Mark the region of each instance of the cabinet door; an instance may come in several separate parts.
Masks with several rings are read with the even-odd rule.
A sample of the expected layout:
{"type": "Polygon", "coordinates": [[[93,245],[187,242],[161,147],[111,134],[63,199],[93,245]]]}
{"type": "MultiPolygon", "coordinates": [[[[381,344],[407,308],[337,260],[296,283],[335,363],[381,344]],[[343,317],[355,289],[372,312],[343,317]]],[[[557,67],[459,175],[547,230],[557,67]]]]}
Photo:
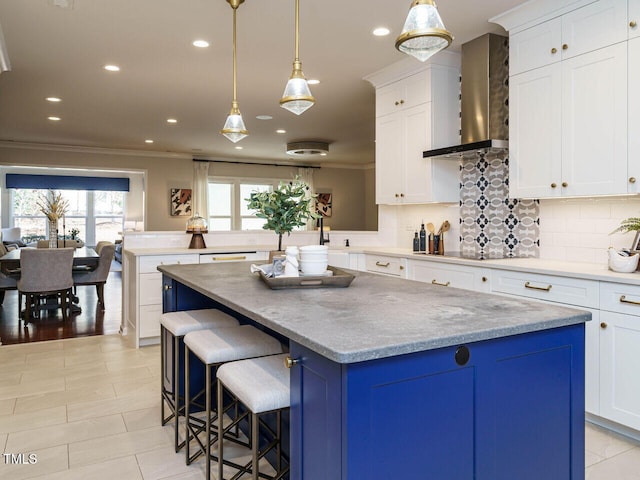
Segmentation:
{"type": "Polygon", "coordinates": [[[399,81],[394,83],[380,88],[376,91],[376,118],[394,113],[398,111],[400,106],[400,100],[402,96],[403,88],[399,81]]]}
{"type": "Polygon", "coordinates": [[[400,196],[402,189],[402,181],[403,169],[401,164],[402,154],[402,121],[401,114],[397,113],[376,119],[376,203],[381,204],[395,204],[400,202],[400,196]]]}
{"type": "Polygon", "coordinates": [[[561,120],[561,67],[559,62],[551,65],[530,71],[510,78],[510,106],[509,110],[510,130],[509,196],[513,198],[540,198],[561,196],[561,147],[562,143],[561,120]]]}
{"type": "Polygon", "coordinates": [[[559,17],[543,23],[517,33],[510,36],[509,41],[510,54],[509,69],[510,76],[557,62],[561,61],[561,21],[559,17]]]}
{"type": "Polygon", "coordinates": [[[575,196],[588,195],[619,194],[627,193],[627,43],[622,43],[583,55],[562,62],[562,184],[568,185],[562,188],[563,195],[575,196]]]}
{"type": "Polygon", "coordinates": [[[640,36],[640,0],[629,0],[628,5],[628,39],[636,38],[640,36]]]}
{"type": "Polygon", "coordinates": [[[562,16],[562,60],[570,58],[627,40],[627,0],[600,0],[566,14],[562,16]]]}
{"type": "Polygon", "coordinates": [[[342,478],[342,408],[341,369],[339,365],[291,341],[290,348],[290,356],[300,362],[291,369],[290,383],[291,387],[291,407],[290,412],[291,478],[310,480],[336,480],[342,478]]]}
{"type": "MultiPolygon", "coordinates": [[[[430,102],[407,109],[403,113],[403,155],[404,163],[403,186],[401,194],[401,200],[406,203],[421,203],[434,200],[430,198],[429,179],[427,168],[427,160],[423,158],[423,151],[427,149],[427,139],[430,128],[430,102]]],[[[456,181],[455,186],[458,186],[456,181]]]]}
{"type": "MultiPolygon", "coordinates": [[[[627,189],[629,193],[640,193],[640,187],[640,91],[637,87],[640,83],[640,38],[636,38],[628,42],[628,85],[632,86],[628,92],[628,139],[629,143],[628,160],[628,180],[627,189]],[[635,178],[635,183],[630,179],[635,178]]],[[[637,21],[640,22],[640,14],[637,21]]],[[[635,3],[640,4],[640,0],[635,3]]]]}
{"type": "Polygon", "coordinates": [[[640,430],[640,371],[640,323],[640,317],[633,315],[601,311],[601,318],[602,326],[600,332],[600,387],[601,391],[600,406],[600,415],[604,417],[634,429],[640,430]]]}

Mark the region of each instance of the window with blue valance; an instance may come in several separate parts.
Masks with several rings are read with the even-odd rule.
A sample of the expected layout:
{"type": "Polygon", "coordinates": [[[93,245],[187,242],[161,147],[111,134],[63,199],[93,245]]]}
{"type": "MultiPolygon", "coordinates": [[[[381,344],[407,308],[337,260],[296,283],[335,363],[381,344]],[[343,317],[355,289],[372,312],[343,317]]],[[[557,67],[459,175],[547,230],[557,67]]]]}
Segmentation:
{"type": "Polygon", "coordinates": [[[76,176],[54,175],[18,174],[6,174],[6,188],[44,189],[59,190],[76,190],[99,191],[117,191],[130,192],[130,178],[106,177],[76,176]]]}

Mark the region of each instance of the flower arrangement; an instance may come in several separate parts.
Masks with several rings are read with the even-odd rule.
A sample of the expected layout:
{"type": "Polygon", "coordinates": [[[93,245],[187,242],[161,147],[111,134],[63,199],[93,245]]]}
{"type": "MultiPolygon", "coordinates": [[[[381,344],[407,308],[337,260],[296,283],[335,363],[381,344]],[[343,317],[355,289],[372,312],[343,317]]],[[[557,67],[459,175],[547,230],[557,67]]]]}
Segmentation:
{"type": "Polygon", "coordinates": [[[290,234],[295,227],[301,227],[306,225],[306,221],[310,218],[314,219],[319,217],[315,210],[315,195],[307,196],[309,185],[296,176],[294,180],[289,182],[280,182],[279,186],[272,191],[254,191],[250,193],[250,197],[246,199],[248,208],[256,211],[256,216],[267,220],[262,229],[273,230],[278,236],[278,250],[282,250],[282,237],[284,233],[290,234]]]}
{"type": "Polygon", "coordinates": [[[56,222],[63,216],[64,216],[69,206],[68,200],[64,199],[61,193],[50,190],[48,194],[42,195],[40,199],[36,203],[42,213],[47,216],[48,220],[51,222],[56,222]]]}

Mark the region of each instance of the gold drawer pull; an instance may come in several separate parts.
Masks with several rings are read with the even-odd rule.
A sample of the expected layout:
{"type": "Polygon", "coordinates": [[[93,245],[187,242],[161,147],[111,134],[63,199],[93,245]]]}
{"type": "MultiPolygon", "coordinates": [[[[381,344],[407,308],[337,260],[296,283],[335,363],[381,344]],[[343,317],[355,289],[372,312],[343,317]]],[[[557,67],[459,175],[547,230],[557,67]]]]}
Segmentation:
{"type": "Polygon", "coordinates": [[[551,53],[554,54],[558,53],[557,52],[557,50],[555,47],[551,49],[551,53]]]}
{"type": "Polygon", "coordinates": [[[630,177],[629,179],[629,183],[633,183],[632,184],[636,183],[636,178],[634,177],[630,177]]]}
{"type": "Polygon", "coordinates": [[[619,300],[622,304],[623,303],[634,305],[640,305],[640,302],[629,300],[627,300],[625,295],[622,295],[619,300]]]}
{"type": "Polygon", "coordinates": [[[437,282],[434,278],[431,283],[434,285],[442,286],[446,287],[450,286],[450,281],[448,281],[445,283],[437,282]]]}
{"type": "Polygon", "coordinates": [[[637,26],[637,22],[635,20],[631,20],[633,21],[630,21],[629,25],[631,28],[635,28],[637,26]]]}
{"type": "Polygon", "coordinates": [[[376,266],[383,267],[387,268],[388,267],[390,266],[390,262],[384,263],[382,263],[378,261],[376,261],[376,266]]]}
{"type": "Polygon", "coordinates": [[[532,284],[528,281],[524,284],[525,288],[537,290],[542,291],[550,291],[552,287],[552,285],[548,285],[547,287],[540,287],[532,285],[530,285],[532,284]]]}
{"type": "Polygon", "coordinates": [[[212,257],[212,261],[222,261],[241,260],[246,260],[246,256],[231,256],[229,257],[212,257]]]}

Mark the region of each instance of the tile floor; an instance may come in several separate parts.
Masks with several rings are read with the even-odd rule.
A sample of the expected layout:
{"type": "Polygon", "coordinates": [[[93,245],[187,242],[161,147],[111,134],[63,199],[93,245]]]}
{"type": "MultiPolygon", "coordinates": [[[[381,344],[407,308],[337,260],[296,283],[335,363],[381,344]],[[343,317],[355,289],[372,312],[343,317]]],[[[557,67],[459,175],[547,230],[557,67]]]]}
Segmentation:
{"type": "MultiPolygon", "coordinates": [[[[172,426],[159,427],[160,409],[160,388],[159,347],[134,350],[117,334],[0,347],[0,444],[4,453],[25,454],[23,458],[13,456],[21,463],[13,464],[0,456],[0,479],[71,479],[96,480],[116,478],[127,480],[175,479],[188,480],[205,479],[202,459],[187,468],[182,457],[173,452],[172,426]]],[[[640,480],[640,444],[588,424],[586,428],[586,480],[640,480]]]]}

